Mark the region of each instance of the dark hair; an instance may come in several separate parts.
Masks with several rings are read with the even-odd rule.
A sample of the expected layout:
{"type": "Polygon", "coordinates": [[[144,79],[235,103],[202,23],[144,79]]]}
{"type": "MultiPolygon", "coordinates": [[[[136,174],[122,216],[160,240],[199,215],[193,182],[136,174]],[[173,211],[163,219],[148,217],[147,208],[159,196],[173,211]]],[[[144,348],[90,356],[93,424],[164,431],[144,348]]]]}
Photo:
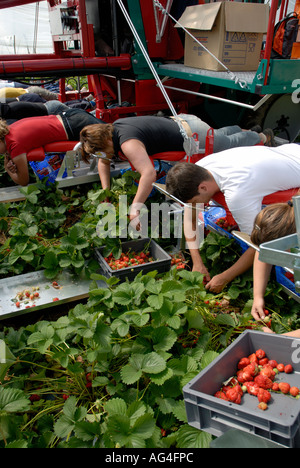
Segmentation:
{"type": "Polygon", "coordinates": [[[212,178],[211,174],[204,168],[195,164],[191,163],[181,162],[172,167],[167,174],[166,181],[166,189],[169,193],[177,198],[183,202],[187,202],[191,199],[198,194],[198,187],[200,183],[204,181],[211,180],[212,178]]]}

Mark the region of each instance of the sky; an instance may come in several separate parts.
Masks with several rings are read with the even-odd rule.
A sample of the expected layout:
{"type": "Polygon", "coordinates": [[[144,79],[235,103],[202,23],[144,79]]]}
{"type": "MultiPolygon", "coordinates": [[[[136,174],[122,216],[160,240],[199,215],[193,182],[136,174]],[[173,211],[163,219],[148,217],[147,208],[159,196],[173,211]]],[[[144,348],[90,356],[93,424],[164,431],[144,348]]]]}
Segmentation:
{"type": "MultiPolygon", "coordinates": [[[[0,55],[27,53],[32,53],[34,47],[36,8],[36,3],[16,7],[3,9],[0,10],[0,55]]],[[[38,23],[36,49],[36,53],[52,53],[53,51],[48,14],[48,9],[47,2],[44,0],[39,2],[38,23]]]]}

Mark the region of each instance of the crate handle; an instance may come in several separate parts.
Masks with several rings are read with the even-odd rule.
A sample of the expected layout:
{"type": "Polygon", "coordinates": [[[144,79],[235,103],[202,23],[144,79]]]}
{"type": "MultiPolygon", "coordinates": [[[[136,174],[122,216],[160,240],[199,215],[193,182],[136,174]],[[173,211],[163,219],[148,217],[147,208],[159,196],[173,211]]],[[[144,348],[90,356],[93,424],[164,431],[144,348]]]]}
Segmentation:
{"type": "MultiPolygon", "coordinates": [[[[241,420],[240,422],[235,419],[231,417],[224,417],[218,413],[216,413],[212,411],[211,414],[211,419],[218,423],[223,424],[227,426],[230,426],[230,428],[234,428],[244,430],[246,430],[251,433],[255,434],[255,427],[246,423],[243,423],[241,420]]],[[[269,432],[270,430],[269,426],[266,427],[265,425],[260,425],[260,429],[263,429],[269,432]]]]}

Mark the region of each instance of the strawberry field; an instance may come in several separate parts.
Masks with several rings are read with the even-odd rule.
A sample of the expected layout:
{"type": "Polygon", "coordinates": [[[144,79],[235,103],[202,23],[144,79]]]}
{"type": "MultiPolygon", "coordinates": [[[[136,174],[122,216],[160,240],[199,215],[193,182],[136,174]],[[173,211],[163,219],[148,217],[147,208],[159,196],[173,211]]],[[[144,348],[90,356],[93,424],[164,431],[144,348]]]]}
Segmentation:
{"type": "MultiPolygon", "coordinates": [[[[202,275],[191,271],[188,252],[174,255],[170,271],[159,274],[155,271],[137,275],[133,281],[120,282],[117,278],[105,278],[99,274],[99,265],[94,254],[96,248],[105,246],[107,258],[121,258],[121,243],[118,236],[108,235],[105,239],[96,235],[101,217],[97,212],[98,205],[108,198],[114,204],[116,216],[120,216],[118,203],[119,195],[126,194],[130,205],[136,191],[135,175],[129,171],[112,181],[112,191],[104,191],[96,184],[59,190],[55,184],[47,186],[44,182],[37,182],[21,189],[25,199],[21,203],[0,203],[0,279],[11,278],[26,273],[42,270],[53,285],[59,272],[68,271],[77,278],[88,278],[90,282],[88,299],[72,304],[57,305],[42,311],[29,308],[27,314],[0,322],[0,341],[5,344],[5,362],[0,363],[0,448],[191,448],[209,447],[213,436],[188,425],[182,388],[214,359],[247,328],[260,329],[261,324],[254,322],[250,313],[252,297],[252,271],[236,279],[219,295],[206,292],[202,275]],[[96,286],[99,279],[105,280],[105,288],[96,286]]],[[[266,295],[267,323],[277,334],[299,328],[298,304],[287,296],[275,280],[270,280],[266,295]]],[[[201,249],[203,258],[212,275],[219,273],[232,264],[239,255],[239,247],[232,239],[208,232],[201,249]]],[[[175,248],[176,241],[171,234],[170,239],[158,237],[154,240],[165,249],[175,248]]],[[[6,186],[5,175],[1,175],[0,184],[6,186]]],[[[158,200],[160,196],[156,194],[147,203],[158,200]]]]}

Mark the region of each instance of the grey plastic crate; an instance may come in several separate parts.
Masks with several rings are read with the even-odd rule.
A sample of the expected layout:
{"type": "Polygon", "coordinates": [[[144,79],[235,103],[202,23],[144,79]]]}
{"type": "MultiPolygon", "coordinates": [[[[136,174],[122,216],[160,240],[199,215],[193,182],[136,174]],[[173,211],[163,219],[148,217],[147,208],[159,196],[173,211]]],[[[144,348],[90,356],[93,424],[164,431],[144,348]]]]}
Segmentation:
{"type": "Polygon", "coordinates": [[[183,388],[184,397],[188,421],[190,425],[216,436],[221,436],[228,430],[233,428],[257,435],[280,444],[285,447],[300,448],[300,400],[278,393],[272,392],[272,398],[265,412],[258,408],[258,398],[245,392],[240,405],[219,399],[213,396],[220,388],[224,381],[236,374],[238,360],[252,353],[261,348],[265,350],[268,359],[275,359],[278,363],[293,364],[294,372],[290,374],[280,373],[276,375],[275,382],[285,381],[300,388],[300,339],[295,339],[291,337],[248,330],[242,334],[229,346],[209,365],[183,388]]]}
{"type": "Polygon", "coordinates": [[[123,281],[127,279],[132,280],[140,272],[146,273],[155,270],[161,273],[169,271],[171,264],[171,258],[166,251],[165,251],[152,239],[144,238],[135,240],[123,242],[122,245],[122,251],[126,252],[129,250],[137,253],[143,251],[146,247],[150,252],[150,254],[155,260],[151,262],[139,265],[135,265],[117,270],[112,270],[104,258],[103,253],[104,247],[102,247],[95,249],[96,256],[105,277],[116,277],[123,281]]]}

